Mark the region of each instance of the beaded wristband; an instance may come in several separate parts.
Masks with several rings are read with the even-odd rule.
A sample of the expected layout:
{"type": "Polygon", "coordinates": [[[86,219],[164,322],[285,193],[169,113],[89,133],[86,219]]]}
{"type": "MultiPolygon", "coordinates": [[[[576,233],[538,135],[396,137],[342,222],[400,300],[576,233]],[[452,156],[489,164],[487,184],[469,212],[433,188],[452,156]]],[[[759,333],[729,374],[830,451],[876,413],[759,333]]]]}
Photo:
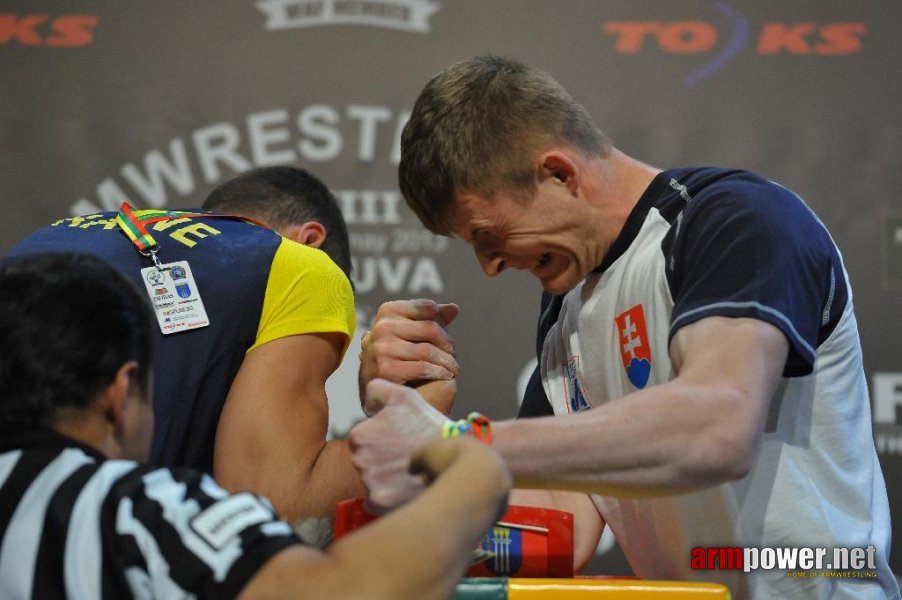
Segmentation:
{"type": "Polygon", "coordinates": [[[471,412],[467,418],[456,421],[449,420],[444,423],[442,429],[442,438],[449,438],[467,435],[475,438],[487,444],[491,443],[492,434],[491,427],[491,421],[483,415],[477,412],[471,412]]]}

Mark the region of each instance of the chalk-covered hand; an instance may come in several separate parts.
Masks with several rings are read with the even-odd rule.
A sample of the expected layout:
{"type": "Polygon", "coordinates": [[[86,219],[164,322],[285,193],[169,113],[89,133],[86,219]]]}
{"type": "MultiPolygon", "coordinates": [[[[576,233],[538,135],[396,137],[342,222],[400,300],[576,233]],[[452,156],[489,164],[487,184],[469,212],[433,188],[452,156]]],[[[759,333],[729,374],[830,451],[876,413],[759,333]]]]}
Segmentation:
{"type": "Polygon", "coordinates": [[[431,299],[389,301],[380,306],[371,330],[364,334],[361,344],[359,382],[361,402],[364,402],[367,384],[376,378],[415,387],[428,402],[446,414],[450,412],[456,393],[456,379],[459,373],[459,366],[456,360],[453,340],[445,328],[458,316],[460,309],[456,304],[439,304],[431,299]]]}
{"type": "Polygon", "coordinates": [[[354,427],[349,434],[354,464],[360,472],[364,483],[369,491],[369,503],[371,510],[382,511],[396,507],[412,499],[425,488],[424,475],[415,475],[410,472],[411,461],[416,452],[431,442],[441,439],[441,427],[448,419],[420,396],[416,390],[377,378],[367,385],[365,407],[366,412],[372,416],[354,427]]]}

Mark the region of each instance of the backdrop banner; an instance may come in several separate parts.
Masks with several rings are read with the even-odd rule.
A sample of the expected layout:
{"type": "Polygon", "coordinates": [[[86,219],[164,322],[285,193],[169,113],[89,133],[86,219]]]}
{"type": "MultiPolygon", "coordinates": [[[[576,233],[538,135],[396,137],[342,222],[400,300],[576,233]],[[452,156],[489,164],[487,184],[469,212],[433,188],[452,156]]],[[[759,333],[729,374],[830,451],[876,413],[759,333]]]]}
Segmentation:
{"type": "MultiPolygon", "coordinates": [[[[488,280],[464,243],[428,234],[405,205],[396,183],[400,133],[417,94],[429,77],[452,62],[486,52],[513,57],[550,71],[590,112],[619,147],[659,168],[707,164],[750,169],[797,191],[825,222],[843,253],[853,286],[871,394],[876,443],[885,473],[895,521],[893,568],[902,573],[902,306],[902,77],[902,4],[875,1],[805,0],[766,3],[759,0],[569,0],[557,3],[534,0],[160,0],[142,3],[89,0],[0,1],[0,180],[0,253],[37,227],[68,216],[115,208],[125,199],[142,208],[196,207],[214,186],[249,168],[287,164],[310,169],[336,192],[350,227],[360,330],[365,329],[383,300],[420,297],[460,303],[462,315],[451,327],[463,370],[456,416],[477,409],[497,419],[515,415],[523,382],[532,366],[540,289],[535,279],[518,272],[488,280]]],[[[330,383],[333,435],[342,436],[361,415],[356,388],[356,349],[330,383]]],[[[594,561],[592,573],[629,572],[615,549],[594,561]]]]}

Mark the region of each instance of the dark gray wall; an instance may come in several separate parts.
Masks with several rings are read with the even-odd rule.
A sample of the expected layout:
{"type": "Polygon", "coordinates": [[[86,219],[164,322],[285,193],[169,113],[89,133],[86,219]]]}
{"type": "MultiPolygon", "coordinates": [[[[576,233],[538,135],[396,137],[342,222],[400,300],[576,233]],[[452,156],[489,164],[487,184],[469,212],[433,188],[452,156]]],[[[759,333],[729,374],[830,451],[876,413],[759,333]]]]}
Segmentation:
{"type": "MultiPolygon", "coordinates": [[[[460,0],[224,0],[133,2],[3,1],[0,5],[0,252],[31,230],[60,217],[118,205],[124,197],[141,207],[195,206],[214,185],[249,167],[288,163],[311,169],[342,195],[353,237],[361,324],[388,298],[424,296],[459,302],[464,312],[453,329],[465,374],[456,411],[462,414],[476,407],[497,418],[513,415],[517,407],[516,380],[531,357],[539,287],[524,275],[506,275],[493,282],[484,278],[464,245],[426,235],[398,196],[395,179],[398,131],[420,87],[430,75],[455,60],[490,50],[549,69],[596,117],[599,125],[626,151],[660,167],[711,164],[749,168],[798,191],[827,223],[843,253],[853,282],[867,369],[873,385],[876,439],[897,515],[902,504],[902,322],[898,317],[902,296],[902,121],[900,113],[902,5],[897,2],[818,0],[787,2],[685,0],[681,2],[589,0],[559,2],[460,0]]],[[[331,390],[339,399],[334,430],[340,434],[354,418],[353,365],[346,365],[331,390]]]]}

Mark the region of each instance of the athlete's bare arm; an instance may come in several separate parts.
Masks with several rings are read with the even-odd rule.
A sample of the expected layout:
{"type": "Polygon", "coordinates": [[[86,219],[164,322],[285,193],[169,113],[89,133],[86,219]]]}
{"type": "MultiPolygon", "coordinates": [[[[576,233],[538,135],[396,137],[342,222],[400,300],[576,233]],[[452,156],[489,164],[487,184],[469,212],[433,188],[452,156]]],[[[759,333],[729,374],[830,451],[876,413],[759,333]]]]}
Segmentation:
{"type": "MultiPolygon", "coordinates": [[[[595,409],[571,415],[495,422],[492,445],[504,457],[519,487],[565,489],[619,496],[643,496],[694,490],[744,476],[757,451],[770,400],[777,388],[788,353],[788,341],[776,327],[756,319],[709,317],[680,329],[671,343],[671,358],[677,376],[670,382],[630,394],[595,409]]],[[[389,502],[411,496],[413,480],[385,471],[380,465],[390,463],[392,454],[406,451],[439,435],[433,418],[422,418],[426,411],[410,409],[422,401],[411,391],[388,398],[378,392],[367,399],[371,412],[378,415],[352,429],[351,439],[356,440],[355,463],[361,468],[372,497],[389,502]],[[415,443],[398,444],[399,431],[417,431],[415,443]]]]}
{"type": "Polygon", "coordinates": [[[756,454],[771,397],[777,388],[787,357],[789,343],[782,332],[766,322],[748,318],[710,317],[679,329],[671,343],[671,359],[676,376],[671,382],[641,390],[581,414],[499,423],[496,428],[496,447],[508,462],[519,484],[525,487],[561,487],[611,495],[640,496],[691,491],[745,476],[756,454]]]}
{"type": "Polygon", "coordinates": [[[326,441],[329,416],[325,382],[338,365],[345,336],[337,333],[296,335],[274,340],[256,348],[248,353],[231,387],[217,430],[214,460],[214,478],[229,491],[248,490],[270,498],[281,518],[294,522],[298,519],[331,515],[338,500],[365,495],[366,491],[352,463],[347,441],[326,441]]]}

